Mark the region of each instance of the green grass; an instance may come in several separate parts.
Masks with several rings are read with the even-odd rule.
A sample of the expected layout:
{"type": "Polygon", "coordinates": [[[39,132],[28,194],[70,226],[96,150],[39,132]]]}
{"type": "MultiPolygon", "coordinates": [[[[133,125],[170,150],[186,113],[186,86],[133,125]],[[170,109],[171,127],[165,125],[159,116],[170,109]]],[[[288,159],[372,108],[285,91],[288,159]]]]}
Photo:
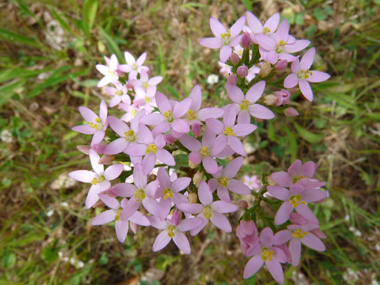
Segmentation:
{"type": "MultiPolygon", "coordinates": [[[[200,47],[197,40],[210,34],[208,16],[215,16],[229,25],[250,6],[257,16],[263,12],[260,2],[210,1],[193,2],[167,1],[68,1],[28,1],[16,0],[0,9],[0,131],[9,130],[13,139],[11,143],[0,142],[1,239],[0,246],[0,284],[50,284],[115,283],[143,276],[154,267],[165,271],[161,284],[197,283],[238,284],[274,284],[271,276],[264,269],[247,281],[243,280],[242,273],[247,260],[240,252],[238,241],[233,234],[222,234],[211,227],[192,240],[192,256],[182,256],[173,245],[158,254],[150,251],[157,232],[153,229],[139,231],[136,236],[129,234],[126,243],[120,244],[116,239],[112,225],[93,227],[88,223],[101,209],[85,210],[83,204],[88,189],[85,184],[52,189],[52,181],[70,171],[89,168],[88,159],[77,150],[75,146],[89,143],[89,139],[70,130],[82,120],[77,107],[84,105],[97,110],[102,95],[96,84],[99,75],[94,64],[104,62],[102,57],[114,53],[123,61],[122,53],[127,50],[136,56],[147,50],[151,72],[165,77],[159,89],[176,100],[188,95],[193,85],[200,84],[206,98],[215,104],[224,93],[223,81],[211,87],[205,82],[209,74],[218,74],[217,53],[200,47]],[[53,49],[46,39],[47,20],[44,13],[61,25],[66,45],[60,50],[53,49]],[[58,252],[77,261],[71,264],[59,256],[58,252]],[[78,261],[84,262],[83,269],[78,266],[78,261]]],[[[360,284],[370,284],[368,276],[372,274],[379,280],[379,252],[375,246],[380,244],[380,162],[380,101],[379,2],[374,0],[340,1],[303,1],[274,2],[272,8],[293,23],[291,30],[298,38],[310,38],[319,55],[315,68],[328,71],[332,76],[328,82],[314,85],[315,99],[312,105],[299,96],[290,104],[302,113],[295,119],[280,117],[261,126],[248,140],[255,150],[244,170],[252,174],[262,174],[285,168],[296,158],[316,161],[320,166],[316,177],[326,181],[330,196],[327,202],[314,207],[327,238],[327,252],[320,253],[304,248],[301,268],[284,267],[287,284],[295,284],[291,272],[302,272],[310,282],[321,284],[342,284],[345,271],[349,268],[362,273],[359,277],[360,284]],[[359,230],[362,236],[356,236],[350,229],[351,225],[359,230]]]]}

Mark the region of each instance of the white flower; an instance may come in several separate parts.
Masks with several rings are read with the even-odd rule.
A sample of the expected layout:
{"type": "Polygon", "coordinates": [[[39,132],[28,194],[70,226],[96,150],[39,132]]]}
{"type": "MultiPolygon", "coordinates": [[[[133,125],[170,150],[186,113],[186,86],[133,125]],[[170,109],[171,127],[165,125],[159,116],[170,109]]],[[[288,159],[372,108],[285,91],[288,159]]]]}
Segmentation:
{"type": "Polygon", "coordinates": [[[209,75],[207,79],[207,83],[210,85],[216,84],[219,80],[219,76],[215,74],[210,74],[212,75],[209,75]]]}
{"type": "Polygon", "coordinates": [[[11,143],[13,141],[13,137],[10,131],[6,129],[4,129],[0,134],[0,139],[6,143],[11,143]]]}

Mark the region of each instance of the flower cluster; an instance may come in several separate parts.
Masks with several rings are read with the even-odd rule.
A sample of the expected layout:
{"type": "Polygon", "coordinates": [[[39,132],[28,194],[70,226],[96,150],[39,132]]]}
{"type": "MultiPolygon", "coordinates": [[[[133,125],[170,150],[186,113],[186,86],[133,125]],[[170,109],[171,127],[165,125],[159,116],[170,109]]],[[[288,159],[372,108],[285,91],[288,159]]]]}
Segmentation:
{"type": "MultiPolygon", "coordinates": [[[[172,100],[156,89],[163,78],[159,76],[152,77],[149,67],[145,66],[146,52],[136,60],[129,52],[125,52],[125,64],[120,64],[116,56],[105,57],[106,65],[97,64],[96,68],[103,76],[97,87],[103,87],[109,98],[109,111],[105,100],[101,101],[98,115],[87,107],[80,107],[79,111],[87,123],[74,127],[74,131],[93,136],[89,146],[79,146],[80,150],[89,156],[93,171],[79,170],[71,172],[69,176],[79,181],[91,184],[85,203],[86,208],[104,206],[108,208],[92,220],[91,225],[100,225],[114,221],[116,234],[119,241],[124,243],[129,227],[136,233],[138,227],[152,226],[160,231],[152,247],[153,251],[160,251],[172,240],[184,254],[190,254],[191,248],[185,232],[195,237],[209,222],[228,234],[233,229],[226,215],[239,209],[233,202],[234,195],[253,195],[257,198],[252,208],[244,207],[245,211],[237,231],[243,253],[252,258],[247,264],[244,274],[245,279],[251,276],[265,263],[277,282],[283,283],[283,273],[280,263],[290,262],[296,267],[300,261],[301,243],[317,250],[325,250],[319,238],[324,237],[319,228],[317,219],[307,205],[324,200],[326,193],[320,189],[325,184],[313,178],[316,165],[310,162],[303,164],[298,160],[285,172],[278,172],[271,175],[269,181],[246,176],[245,183],[241,182],[239,173],[247,153],[242,141],[259,127],[253,122],[273,119],[281,106],[290,102],[290,93],[286,88],[293,88],[298,84],[305,97],[311,101],[313,97],[309,83],[326,80],[329,76],[322,72],[309,70],[315,54],[315,48],[310,49],[300,61],[293,53],[303,50],[311,43],[307,40],[297,40],[289,34],[289,23],[285,20],[279,24],[279,13],[274,15],[263,25],[252,13],[248,12],[227,30],[217,19],[210,18],[210,26],[215,37],[200,39],[200,45],[220,50],[220,60],[227,78],[225,88],[231,100],[227,106],[202,107],[202,91],[200,85],[195,85],[188,96],[181,101],[172,100]],[[261,211],[260,201],[268,202],[277,212],[274,221],[270,224],[261,211]],[[256,227],[256,218],[260,218],[266,227],[259,233],[256,227]],[[285,86],[279,86],[271,80],[276,75],[280,76],[285,86]],[[262,96],[269,85],[277,89],[272,95],[262,96]],[[291,63],[291,73],[282,75],[288,64],[291,63]],[[282,225],[283,229],[274,234],[275,225],[282,225]],[[284,202],[280,207],[276,199],[284,202]]],[[[292,116],[299,114],[294,108],[286,108],[285,115],[292,116]]]]}

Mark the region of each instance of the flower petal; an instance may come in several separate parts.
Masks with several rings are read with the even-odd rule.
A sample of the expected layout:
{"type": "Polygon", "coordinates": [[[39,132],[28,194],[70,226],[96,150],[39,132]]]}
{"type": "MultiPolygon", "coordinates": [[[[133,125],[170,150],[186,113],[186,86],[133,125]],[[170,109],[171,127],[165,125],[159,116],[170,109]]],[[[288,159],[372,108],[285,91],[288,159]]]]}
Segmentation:
{"type": "Polygon", "coordinates": [[[190,254],[191,252],[191,250],[189,242],[187,238],[183,233],[179,231],[175,231],[175,234],[173,238],[174,243],[176,244],[178,248],[186,254],[190,254]]]}
{"type": "Polygon", "coordinates": [[[213,224],[220,229],[227,233],[228,233],[232,232],[232,228],[227,218],[222,214],[215,212],[214,211],[210,219],[213,224]]]}
{"type": "Polygon", "coordinates": [[[309,83],[305,80],[300,80],[299,83],[300,90],[304,97],[311,102],[313,101],[313,92],[309,83]]]}
{"type": "Polygon", "coordinates": [[[289,220],[290,215],[293,211],[293,206],[287,201],[285,201],[280,207],[277,212],[274,220],[276,225],[280,225],[284,223],[288,220],[289,220]]]}
{"type": "Polygon", "coordinates": [[[216,49],[221,48],[223,45],[223,40],[219,38],[214,37],[210,37],[208,38],[203,38],[199,40],[199,44],[207,48],[216,49]]]}
{"type": "Polygon", "coordinates": [[[231,179],[231,178],[235,177],[237,173],[243,165],[244,159],[243,157],[238,157],[229,162],[225,168],[224,173],[225,176],[231,179]]]}
{"type": "Polygon", "coordinates": [[[116,215],[116,212],[113,210],[106,210],[98,215],[92,219],[91,224],[92,225],[100,225],[108,223],[114,220],[116,215]]]}
{"type": "Polygon", "coordinates": [[[316,48],[314,47],[312,47],[304,54],[300,62],[300,67],[304,70],[309,70],[313,63],[316,51],[316,48]]]}
{"type": "Polygon", "coordinates": [[[238,103],[240,104],[244,98],[244,94],[242,90],[238,87],[236,85],[228,84],[228,82],[225,86],[226,89],[229,96],[233,102],[238,103]]]}
{"type": "Polygon", "coordinates": [[[238,210],[238,207],[235,205],[231,203],[229,203],[222,201],[216,201],[212,203],[212,209],[217,213],[222,213],[220,214],[226,213],[230,213],[234,212],[238,210]]]}
{"type": "Polygon", "coordinates": [[[265,263],[268,269],[275,281],[281,284],[285,283],[284,282],[284,275],[282,267],[280,263],[275,259],[270,260],[272,261],[266,261],[265,263]]]}
{"type": "Polygon", "coordinates": [[[152,247],[153,252],[156,252],[162,249],[167,246],[171,239],[168,235],[168,234],[167,230],[165,230],[159,234],[155,240],[154,244],[153,245],[153,249],[152,247]]]}
{"type": "Polygon", "coordinates": [[[205,205],[210,205],[213,201],[213,197],[209,186],[206,182],[202,180],[199,185],[198,192],[199,199],[202,204],[205,205]]]}
{"type": "Polygon", "coordinates": [[[261,255],[256,255],[250,259],[246,265],[244,271],[244,279],[247,279],[256,274],[259,269],[261,268],[264,263],[263,258],[262,260],[261,255]]]}

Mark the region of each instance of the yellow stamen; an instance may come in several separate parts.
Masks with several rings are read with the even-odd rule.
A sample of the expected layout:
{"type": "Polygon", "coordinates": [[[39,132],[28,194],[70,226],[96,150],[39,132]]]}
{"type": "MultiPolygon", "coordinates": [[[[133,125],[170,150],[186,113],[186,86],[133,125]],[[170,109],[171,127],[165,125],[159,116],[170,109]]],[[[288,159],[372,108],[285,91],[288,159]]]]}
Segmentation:
{"type": "Polygon", "coordinates": [[[306,178],[306,176],[296,176],[298,177],[294,177],[293,180],[293,184],[294,184],[304,178],[306,178]]]}
{"type": "Polygon", "coordinates": [[[230,178],[226,177],[222,176],[223,177],[218,178],[218,182],[221,186],[226,187],[228,183],[229,179],[230,178]]]}
{"type": "Polygon", "coordinates": [[[92,181],[91,182],[92,185],[96,185],[96,184],[104,182],[106,180],[104,176],[103,175],[97,178],[94,177],[92,181]]]}
{"type": "Polygon", "coordinates": [[[233,130],[232,127],[225,127],[225,129],[223,133],[225,134],[223,135],[230,136],[236,136],[236,135],[233,130]]]}
{"type": "Polygon", "coordinates": [[[264,27],[263,32],[263,34],[267,34],[268,33],[272,31],[267,27],[264,27]]]}
{"type": "Polygon", "coordinates": [[[261,255],[262,258],[264,262],[269,261],[271,261],[273,257],[274,251],[272,251],[267,248],[263,248],[261,255]]]}
{"type": "Polygon", "coordinates": [[[241,104],[240,105],[240,110],[243,111],[248,109],[250,104],[250,101],[246,100],[242,100],[241,104]]]}
{"type": "Polygon", "coordinates": [[[291,197],[289,203],[290,201],[290,204],[294,207],[292,208],[296,208],[299,204],[299,203],[306,204],[304,205],[308,204],[304,201],[301,201],[301,195],[299,194],[291,197]]]}
{"type": "Polygon", "coordinates": [[[173,119],[172,114],[170,110],[169,110],[165,112],[164,111],[164,116],[169,123],[173,122],[174,118],[173,119]]]}
{"type": "Polygon", "coordinates": [[[190,121],[192,121],[196,119],[196,115],[194,111],[192,110],[188,110],[187,113],[189,122],[190,121]]]}
{"type": "Polygon", "coordinates": [[[121,207],[120,210],[119,208],[115,217],[115,221],[116,221],[120,220],[120,216],[122,211],[121,207]]]}
{"type": "Polygon", "coordinates": [[[230,43],[231,33],[229,29],[226,33],[222,34],[221,35],[222,40],[223,38],[224,44],[225,45],[229,45],[230,43]]]}
{"type": "Polygon", "coordinates": [[[313,73],[313,72],[308,69],[309,70],[303,70],[301,69],[297,74],[298,78],[302,79],[306,79],[310,77],[313,73]]]}
{"type": "Polygon", "coordinates": [[[304,236],[308,235],[308,232],[302,232],[302,230],[300,229],[296,229],[298,230],[293,230],[292,232],[292,236],[295,238],[301,239],[305,237],[304,236]]]}
{"type": "Polygon", "coordinates": [[[173,238],[175,234],[174,233],[174,229],[175,231],[176,227],[172,225],[169,225],[167,229],[168,233],[168,236],[171,238],[173,238]]]}
{"type": "Polygon", "coordinates": [[[146,195],[145,196],[145,191],[142,189],[137,189],[134,194],[134,196],[137,202],[138,202],[145,199],[146,195]]]}
{"type": "Polygon", "coordinates": [[[116,76],[116,72],[112,70],[108,70],[107,73],[112,77],[116,76]]]}
{"type": "Polygon", "coordinates": [[[138,67],[136,63],[133,63],[132,66],[134,70],[135,68],[135,71],[138,67]]]}
{"type": "Polygon", "coordinates": [[[150,98],[146,96],[145,98],[145,102],[148,103],[152,102],[151,101],[151,99],[150,98]]]}
{"type": "Polygon", "coordinates": [[[136,139],[136,137],[133,130],[129,130],[129,131],[124,132],[126,142],[127,141],[134,142],[136,139]]]}
{"type": "Polygon", "coordinates": [[[148,82],[144,82],[143,87],[147,89],[149,86],[148,82]]]}
{"type": "Polygon", "coordinates": [[[156,153],[157,149],[157,147],[153,144],[149,144],[146,150],[147,155],[148,154],[152,152],[155,153],[156,153]]]}
{"type": "Polygon", "coordinates": [[[172,193],[171,189],[167,188],[164,190],[164,195],[163,197],[165,200],[169,198],[172,198],[173,196],[173,191],[172,193]]]}
{"type": "Polygon", "coordinates": [[[116,90],[115,93],[115,95],[122,95],[123,94],[122,90],[116,90]]]}
{"type": "Polygon", "coordinates": [[[206,146],[202,146],[200,153],[205,157],[205,156],[209,156],[209,148],[206,146]]]}
{"type": "Polygon", "coordinates": [[[212,210],[211,206],[207,205],[209,206],[205,206],[203,210],[203,214],[206,219],[209,220],[212,216],[213,211],[212,210]]]}

